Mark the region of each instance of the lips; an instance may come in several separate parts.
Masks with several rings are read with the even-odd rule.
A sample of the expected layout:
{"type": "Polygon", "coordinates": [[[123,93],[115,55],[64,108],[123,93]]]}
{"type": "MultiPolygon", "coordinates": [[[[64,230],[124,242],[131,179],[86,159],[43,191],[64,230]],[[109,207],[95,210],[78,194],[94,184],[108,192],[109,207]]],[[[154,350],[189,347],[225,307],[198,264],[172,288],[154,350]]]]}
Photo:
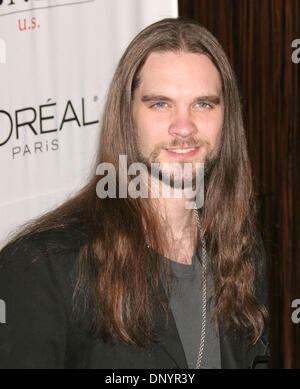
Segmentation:
{"type": "Polygon", "coordinates": [[[187,153],[191,151],[193,151],[197,148],[193,147],[195,148],[191,148],[177,149],[168,149],[168,151],[170,151],[174,152],[178,154],[183,154],[187,153]]]}
{"type": "Polygon", "coordinates": [[[168,148],[164,150],[171,156],[178,159],[183,159],[192,157],[200,150],[201,146],[198,146],[194,147],[186,147],[178,148],[180,147],[174,148],[168,148]]]}

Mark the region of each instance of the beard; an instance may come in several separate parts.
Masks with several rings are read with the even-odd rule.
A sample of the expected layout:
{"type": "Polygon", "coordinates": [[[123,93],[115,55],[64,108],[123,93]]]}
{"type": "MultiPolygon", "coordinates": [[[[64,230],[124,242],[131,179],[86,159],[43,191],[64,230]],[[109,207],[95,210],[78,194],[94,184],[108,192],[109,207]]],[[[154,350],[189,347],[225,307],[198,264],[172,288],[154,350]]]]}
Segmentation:
{"type": "Polygon", "coordinates": [[[161,143],[155,146],[149,157],[145,157],[138,147],[137,160],[146,166],[149,176],[152,175],[159,179],[160,181],[174,189],[189,188],[196,190],[198,169],[194,165],[198,163],[204,163],[204,180],[208,179],[215,165],[219,155],[219,150],[217,146],[215,149],[210,148],[210,143],[192,138],[188,141],[180,141],[176,139],[170,144],[161,143]],[[181,160],[174,163],[170,162],[159,162],[159,156],[162,149],[169,147],[195,147],[197,146],[201,146],[206,148],[207,152],[204,160],[198,161],[181,160]],[[185,175],[185,164],[189,163],[193,165],[192,174],[185,175]]]}

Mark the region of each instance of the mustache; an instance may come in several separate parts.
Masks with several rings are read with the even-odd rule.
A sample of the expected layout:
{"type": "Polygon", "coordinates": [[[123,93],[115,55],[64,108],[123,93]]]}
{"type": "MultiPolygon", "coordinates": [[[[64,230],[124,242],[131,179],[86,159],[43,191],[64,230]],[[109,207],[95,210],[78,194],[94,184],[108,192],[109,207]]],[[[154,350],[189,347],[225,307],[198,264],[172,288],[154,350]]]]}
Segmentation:
{"type": "Polygon", "coordinates": [[[156,144],[152,152],[150,157],[151,161],[154,161],[159,155],[161,150],[166,148],[177,147],[194,147],[205,146],[209,147],[209,143],[199,138],[199,140],[193,137],[185,140],[179,139],[178,138],[173,140],[172,141],[167,143],[163,142],[156,144]]]}
{"type": "Polygon", "coordinates": [[[156,145],[155,149],[159,149],[173,147],[189,147],[204,146],[208,144],[209,143],[201,139],[191,138],[186,140],[179,139],[175,139],[172,141],[168,143],[163,142],[159,144],[156,145]]]}

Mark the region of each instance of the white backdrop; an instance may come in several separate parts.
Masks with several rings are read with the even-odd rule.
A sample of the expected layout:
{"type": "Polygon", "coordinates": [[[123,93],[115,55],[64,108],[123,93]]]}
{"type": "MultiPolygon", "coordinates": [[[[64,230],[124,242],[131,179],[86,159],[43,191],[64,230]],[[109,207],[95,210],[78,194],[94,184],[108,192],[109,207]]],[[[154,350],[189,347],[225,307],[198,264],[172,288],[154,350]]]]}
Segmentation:
{"type": "Polygon", "coordinates": [[[178,13],[176,0],[3,0],[0,5],[0,175],[1,182],[0,199],[0,246],[8,239],[8,233],[24,222],[56,206],[84,184],[89,176],[97,148],[102,108],[105,101],[108,86],[117,63],[123,51],[131,40],[142,28],[164,17],[176,17],[178,13]]]}

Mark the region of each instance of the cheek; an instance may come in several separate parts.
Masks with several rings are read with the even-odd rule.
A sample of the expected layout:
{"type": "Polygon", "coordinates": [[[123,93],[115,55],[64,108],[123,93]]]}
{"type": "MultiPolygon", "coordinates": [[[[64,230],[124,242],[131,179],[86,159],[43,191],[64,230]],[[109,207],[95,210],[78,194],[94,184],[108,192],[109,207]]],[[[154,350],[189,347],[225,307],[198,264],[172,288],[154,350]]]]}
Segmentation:
{"type": "Polygon", "coordinates": [[[150,112],[145,111],[140,113],[137,117],[136,126],[140,139],[144,142],[151,143],[159,141],[163,137],[164,133],[163,129],[165,129],[167,124],[166,120],[162,120],[162,118],[158,118],[157,115],[154,115],[150,112]]]}
{"type": "Polygon", "coordinates": [[[223,115],[221,114],[217,114],[219,115],[214,115],[209,117],[202,123],[202,127],[204,130],[204,134],[203,134],[209,142],[210,143],[214,144],[217,140],[220,135],[222,129],[223,123],[223,115]]]}

